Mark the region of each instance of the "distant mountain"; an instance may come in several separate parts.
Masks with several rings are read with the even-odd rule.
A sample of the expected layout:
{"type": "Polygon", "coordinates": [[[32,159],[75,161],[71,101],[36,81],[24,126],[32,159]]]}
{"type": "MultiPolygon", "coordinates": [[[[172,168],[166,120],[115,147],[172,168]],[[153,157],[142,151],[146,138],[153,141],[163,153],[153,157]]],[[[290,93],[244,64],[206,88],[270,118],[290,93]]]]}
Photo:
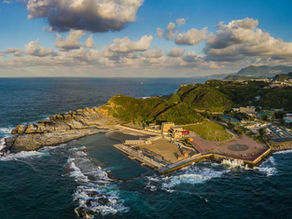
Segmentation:
{"type": "Polygon", "coordinates": [[[245,68],[243,68],[239,71],[236,74],[227,76],[225,79],[234,80],[244,79],[259,78],[267,78],[265,77],[272,78],[279,74],[286,74],[290,72],[292,72],[292,66],[249,66],[245,68]]]}

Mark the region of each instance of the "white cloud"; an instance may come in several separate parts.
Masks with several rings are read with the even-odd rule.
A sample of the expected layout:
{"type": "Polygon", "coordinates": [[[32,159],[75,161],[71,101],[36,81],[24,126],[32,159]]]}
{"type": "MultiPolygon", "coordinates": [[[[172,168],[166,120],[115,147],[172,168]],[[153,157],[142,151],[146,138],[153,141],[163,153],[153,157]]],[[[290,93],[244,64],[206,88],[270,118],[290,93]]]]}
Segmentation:
{"type": "Polygon", "coordinates": [[[127,53],[141,51],[145,51],[149,48],[153,38],[151,35],[147,36],[146,35],[142,37],[141,37],[139,41],[134,42],[130,40],[126,37],[119,39],[119,38],[114,40],[113,44],[111,44],[108,48],[111,52],[122,53],[127,53]]]}
{"type": "Polygon", "coordinates": [[[81,30],[71,30],[69,34],[66,38],[67,39],[63,40],[60,34],[56,34],[57,40],[55,44],[55,46],[61,49],[68,50],[81,48],[79,47],[81,46],[79,41],[82,36],[86,35],[86,32],[81,30]]]}
{"type": "Polygon", "coordinates": [[[93,48],[94,47],[94,43],[93,36],[92,34],[90,35],[89,36],[86,41],[85,40],[84,46],[88,48],[93,48]]]}
{"type": "Polygon", "coordinates": [[[207,46],[205,49],[209,59],[221,61],[239,60],[245,57],[254,57],[258,56],[263,57],[271,57],[279,59],[292,59],[292,42],[285,42],[281,39],[277,39],[271,36],[270,33],[264,32],[258,27],[257,29],[258,21],[250,18],[246,18],[242,20],[236,20],[232,21],[225,25],[221,21],[218,26],[219,30],[214,34],[209,35],[207,42],[207,46]]]}
{"type": "Polygon", "coordinates": [[[163,36],[163,30],[161,28],[157,28],[156,31],[156,33],[157,37],[162,38],[163,36]]]}
{"type": "Polygon", "coordinates": [[[154,49],[156,50],[152,50],[142,53],[142,57],[149,58],[159,58],[163,56],[163,51],[160,49],[154,49]]]}
{"type": "Polygon", "coordinates": [[[165,38],[170,40],[174,38],[176,36],[177,32],[178,32],[176,28],[176,24],[172,22],[171,21],[168,25],[164,34],[165,38]]]}
{"type": "Polygon", "coordinates": [[[5,54],[13,54],[15,56],[21,56],[25,53],[20,49],[16,48],[11,48],[7,49],[0,53],[5,54]]]}
{"type": "Polygon", "coordinates": [[[180,18],[176,20],[176,23],[180,26],[185,24],[186,22],[187,21],[183,18],[180,18]]]}
{"type": "Polygon", "coordinates": [[[202,30],[198,30],[194,28],[193,28],[188,31],[184,33],[179,33],[175,39],[175,43],[179,45],[194,45],[199,43],[206,38],[207,28],[203,28],[202,30]]]}
{"type": "Polygon", "coordinates": [[[137,11],[143,3],[143,0],[71,0],[28,0],[27,9],[29,12],[29,18],[47,18],[50,25],[54,30],[61,31],[67,31],[71,29],[77,29],[88,30],[94,32],[106,32],[110,30],[121,30],[127,23],[135,21],[137,11]]]}
{"type": "Polygon", "coordinates": [[[32,41],[25,45],[25,50],[27,54],[34,56],[42,57],[52,55],[54,55],[54,53],[52,49],[48,49],[44,47],[39,45],[39,41],[37,39],[36,41],[32,41]]]}
{"type": "Polygon", "coordinates": [[[134,41],[127,37],[115,39],[110,45],[104,47],[102,51],[93,50],[94,44],[93,35],[87,35],[83,42],[81,37],[86,35],[86,32],[81,30],[73,30],[65,37],[58,34],[56,44],[59,52],[54,52],[53,49],[45,48],[40,45],[38,40],[30,42],[25,46],[25,53],[20,49],[11,48],[0,52],[0,71],[2,75],[12,71],[11,69],[21,69],[26,68],[30,70],[37,69],[46,70],[67,68],[70,76],[70,70],[79,74],[87,73],[87,69],[91,69],[93,74],[99,70],[103,69],[105,73],[110,72],[119,72],[121,77],[122,72],[146,72],[155,76],[161,76],[160,73],[164,72],[166,76],[179,76],[178,72],[184,75],[188,74],[205,72],[209,74],[214,73],[219,73],[234,72],[241,68],[251,64],[260,65],[277,65],[281,64],[292,65],[292,42],[285,42],[281,39],[277,39],[258,28],[258,21],[253,19],[248,18],[246,19],[232,21],[226,24],[220,22],[217,31],[207,37],[207,29],[198,30],[193,28],[184,33],[177,33],[178,24],[170,22],[165,30],[157,28],[157,35],[166,38],[166,34],[174,42],[180,45],[194,45],[202,41],[206,36],[206,45],[202,55],[191,51],[192,47],[187,49],[173,48],[168,52],[159,48],[150,50],[153,37],[146,35],[134,41]]]}
{"type": "MultiPolygon", "coordinates": [[[[177,45],[194,45],[199,43],[205,39],[206,37],[207,32],[207,28],[206,27],[200,30],[193,28],[183,33],[178,33],[178,30],[176,24],[172,22],[170,22],[166,28],[164,32],[161,28],[157,28],[156,31],[157,36],[161,38],[163,37],[168,40],[174,41],[177,45]]],[[[185,23],[185,19],[184,18],[176,19],[176,23],[180,26],[184,24],[185,23]]]]}
{"type": "Polygon", "coordinates": [[[53,30],[53,28],[49,26],[45,26],[41,29],[45,32],[47,31],[48,32],[52,32],[53,30]]]}
{"type": "Polygon", "coordinates": [[[182,55],[186,52],[185,51],[184,49],[175,48],[171,49],[171,50],[168,54],[169,57],[179,57],[184,56],[182,55]]]}

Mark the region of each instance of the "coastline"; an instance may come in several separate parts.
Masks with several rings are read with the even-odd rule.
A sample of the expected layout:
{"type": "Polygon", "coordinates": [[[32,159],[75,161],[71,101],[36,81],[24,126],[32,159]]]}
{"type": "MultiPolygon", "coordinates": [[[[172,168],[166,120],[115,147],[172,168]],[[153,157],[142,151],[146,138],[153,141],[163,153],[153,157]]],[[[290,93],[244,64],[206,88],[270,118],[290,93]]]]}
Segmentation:
{"type": "Polygon", "coordinates": [[[129,159],[134,159],[139,161],[143,165],[147,165],[162,175],[170,173],[190,165],[203,161],[208,161],[212,162],[223,163],[227,165],[252,168],[258,166],[275,152],[292,149],[292,144],[287,144],[283,147],[273,145],[266,142],[267,149],[263,151],[252,159],[244,159],[234,155],[230,156],[213,151],[209,152],[200,152],[184,158],[180,160],[164,160],[166,153],[161,150],[157,152],[150,151],[146,148],[142,148],[126,142],[137,141],[142,141],[138,139],[149,139],[155,143],[160,139],[165,142],[170,140],[159,134],[133,128],[121,125],[119,121],[105,114],[96,107],[91,109],[87,108],[78,110],[64,114],[59,114],[49,117],[49,121],[40,121],[35,124],[21,125],[12,130],[13,136],[5,139],[5,147],[1,152],[5,155],[8,151],[12,153],[23,151],[28,151],[37,150],[45,146],[53,146],[61,144],[87,136],[103,133],[109,138],[116,140],[121,144],[112,145],[117,149],[128,155],[129,159]]]}

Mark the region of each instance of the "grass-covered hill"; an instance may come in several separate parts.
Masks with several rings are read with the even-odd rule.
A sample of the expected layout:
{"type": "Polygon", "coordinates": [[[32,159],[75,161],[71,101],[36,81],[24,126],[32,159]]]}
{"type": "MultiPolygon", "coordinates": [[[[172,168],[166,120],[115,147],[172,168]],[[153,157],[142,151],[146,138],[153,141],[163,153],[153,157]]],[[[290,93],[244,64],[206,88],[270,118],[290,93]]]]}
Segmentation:
{"type": "Polygon", "coordinates": [[[188,125],[184,126],[185,129],[188,130],[195,132],[203,138],[212,141],[224,141],[229,139],[233,137],[231,134],[226,131],[224,127],[217,123],[212,121],[205,120],[204,122],[196,124],[188,125]]]}
{"type": "Polygon", "coordinates": [[[164,97],[153,97],[144,99],[140,98],[135,98],[121,95],[117,95],[111,98],[108,103],[100,107],[101,111],[122,121],[126,122],[130,122],[138,124],[145,124],[153,122],[169,121],[178,124],[189,124],[204,121],[204,112],[215,113],[222,113],[234,107],[245,106],[250,105],[261,106],[265,108],[279,108],[283,107],[288,110],[292,110],[292,88],[266,88],[267,83],[263,82],[250,81],[242,83],[238,82],[214,80],[210,80],[204,84],[186,85],[182,85],[179,89],[176,94],[172,94],[164,97]]]}
{"type": "Polygon", "coordinates": [[[232,102],[228,96],[223,93],[215,86],[210,86],[206,83],[205,85],[191,85],[183,86],[179,89],[178,94],[183,102],[188,104],[192,106],[194,108],[200,110],[206,110],[212,112],[222,112],[231,108],[232,106],[232,102]]]}
{"type": "Polygon", "coordinates": [[[109,100],[107,104],[103,105],[100,109],[107,114],[112,116],[125,122],[132,122],[138,124],[144,124],[157,121],[155,122],[167,121],[174,122],[177,124],[186,124],[199,122],[204,119],[200,112],[208,111],[211,112],[222,112],[231,108],[232,104],[230,99],[216,88],[208,85],[196,84],[198,85],[191,85],[181,86],[177,93],[164,97],[154,97],[143,99],[130,97],[122,95],[116,95],[109,100]]]}
{"type": "Polygon", "coordinates": [[[126,122],[130,122],[138,124],[145,124],[150,123],[156,121],[170,121],[174,122],[178,124],[186,124],[190,122],[193,123],[198,122],[203,120],[203,117],[190,106],[180,101],[179,96],[173,94],[168,97],[154,97],[143,99],[130,97],[121,95],[117,95],[113,97],[109,100],[107,104],[101,106],[101,110],[114,117],[122,121],[126,122]]]}

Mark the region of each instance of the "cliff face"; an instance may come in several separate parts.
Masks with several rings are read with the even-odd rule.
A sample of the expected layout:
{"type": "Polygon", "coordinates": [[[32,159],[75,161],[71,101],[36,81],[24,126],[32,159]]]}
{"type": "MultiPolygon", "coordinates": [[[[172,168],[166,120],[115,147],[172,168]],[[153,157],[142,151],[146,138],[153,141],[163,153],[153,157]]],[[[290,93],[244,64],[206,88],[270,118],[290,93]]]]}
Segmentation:
{"type": "Polygon", "coordinates": [[[116,124],[114,120],[107,117],[96,107],[92,108],[79,109],[75,111],[71,111],[65,114],[59,114],[49,117],[49,120],[43,121],[39,121],[35,124],[23,125],[19,125],[11,132],[14,136],[10,138],[6,139],[6,144],[7,148],[14,152],[25,150],[35,150],[43,146],[47,146],[59,144],[65,142],[81,137],[88,135],[95,134],[106,130],[104,128],[110,127],[115,124],[116,124]]]}

